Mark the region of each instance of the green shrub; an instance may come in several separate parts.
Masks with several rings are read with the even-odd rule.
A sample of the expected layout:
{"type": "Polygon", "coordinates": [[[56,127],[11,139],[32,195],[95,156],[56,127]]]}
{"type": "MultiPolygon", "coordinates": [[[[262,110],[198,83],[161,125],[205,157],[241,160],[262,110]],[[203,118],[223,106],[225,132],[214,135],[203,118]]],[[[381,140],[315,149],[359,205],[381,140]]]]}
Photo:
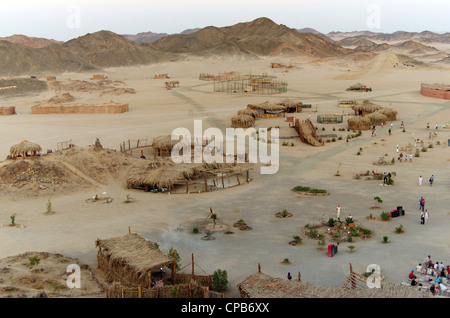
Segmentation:
{"type": "Polygon", "coordinates": [[[331,217],[328,221],[328,226],[333,227],[335,224],[336,222],[337,221],[332,218],[331,217]]]}
{"type": "Polygon", "coordinates": [[[299,236],[293,236],[293,239],[298,242],[301,242],[302,240],[303,239],[299,236]]]}
{"type": "Polygon", "coordinates": [[[350,252],[354,252],[353,251],[355,247],[356,246],[350,245],[348,246],[347,246],[350,250],[350,252]]]}
{"type": "Polygon", "coordinates": [[[384,212],[381,212],[380,216],[383,221],[386,221],[390,219],[390,213],[386,212],[382,211],[384,212]]]}
{"type": "Polygon", "coordinates": [[[427,152],[427,148],[423,147],[422,150],[422,152],[427,152]]]}
{"type": "Polygon", "coordinates": [[[29,258],[29,262],[31,266],[37,265],[41,262],[40,261],[39,257],[35,256],[29,258]]]}
{"type": "Polygon", "coordinates": [[[395,228],[395,232],[398,233],[403,233],[404,232],[402,223],[400,226],[395,228]]]}
{"type": "Polygon", "coordinates": [[[199,233],[199,229],[196,227],[194,227],[192,231],[193,234],[198,234],[199,233]]]}
{"type": "Polygon", "coordinates": [[[228,283],[228,280],[227,271],[225,270],[218,269],[213,273],[212,278],[212,285],[213,289],[219,292],[223,292],[227,287],[228,283]]]}
{"type": "Polygon", "coordinates": [[[387,243],[389,238],[387,237],[389,236],[383,236],[383,242],[386,243],[387,243]]]}
{"type": "Polygon", "coordinates": [[[11,225],[14,225],[15,223],[15,219],[16,215],[14,212],[14,214],[10,216],[11,221],[11,225]]]}
{"type": "Polygon", "coordinates": [[[348,234],[347,237],[347,242],[352,242],[353,239],[351,234],[348,234]]]}
{"type": "Polygon", "coordinates": [[[318,244],[319,248],[323,248],[326,244],[325,240],[324,239],[320,239],[318,242],[318,244]]]}
{"type": "MultiPolygon", "coordinates": [[[[176,265],[176,270],[179,270],[180,268],[180,264],[181,258],[177,250],[172,247],[169,249],[169,253],[167,255],[170,259],[174,259],[175,257],[176,265]]],[[[167,267],[170,269],[172,269],[172,264],[169,264],[167,267]]]]}

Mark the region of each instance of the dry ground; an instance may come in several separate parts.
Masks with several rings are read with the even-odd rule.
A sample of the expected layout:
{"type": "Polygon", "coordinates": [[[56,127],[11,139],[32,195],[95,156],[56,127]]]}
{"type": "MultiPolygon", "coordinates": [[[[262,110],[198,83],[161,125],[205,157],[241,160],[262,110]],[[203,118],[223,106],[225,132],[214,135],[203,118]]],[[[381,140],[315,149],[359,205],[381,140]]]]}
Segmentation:
{"type": "MultiPolygon", "coordinates": [[[[92,144],[99,137],[104,147],[118,151],[120,143],[129,139],[151,138],[170,133],[174,128],[184,127],[193,132],[193,119],[203,119],[203,129],[210,127],[229,128],[231,116],[248,104],[290,98],[312,104],[314,112],[305,111],[295,115],[302,120],[310,116],[321,133],[343,135],[343,139],[317,148],[304,144],[297,138],[289,139],[295,146],[280,146],[280,169],[275,175],[260,175],[258,169],[252,172],[253,181],[240,187],[203,194],[155,194],[126,189],[122,173],[110,179],[84,173],[98,183],[73,191],[35,191],[31,197],[22,191],[1,192],[0,224],[7,224],[11,215],[16,213],[16,222],[25,227],[0,227],[0,259],[31,251],[43,251],[76,258],[96,271],[95,239],[126,235],[128,228],[159,244],[164,252],[173,246],[180,252],[182,266],[189,263],[193,252],[197,264],[211,275],[218,268],[227,270],[229,279],[228,297],[237,297],[237,284],[256,271],[259,262],[263,272],[276,277],[286,277],[288,271],[295,277],[300,270],[303,281],[340,287],[347,277],[350,262],[356,271],[362,272],[372,263],[379,264],[386,280],[397,283],[404,281],[408,272],[428,255],[434,260],[449,264],[448,222],[450,215],[447,199],[450,186],[449,149],[446,145],[450,130],[438,130],[433,147],[411,162],[386,166],[376,166],[372,163],[384,155],[389,160],[397,157],[396,146],[402,147],[412,142],[412,134],[428,143],[427,122],[441,124],[450,120],[450,102],[421,96],[419,92],[421,82],[445,82],[448,78],[448,68],[393,68],[394,58],[390,55],[382,55],[373,61],[311,61],[304,58],[285,58],[254,60],[228,59],[197,59],[138,67],[108,69],[105,73],[111,80],[125,82],[136,94],[104,96],[96,92],[70,92],[75,97],[92,103],[110,101],[130,103],[130,112],[122,114],[31,115],[31,106],[54,96],[54,92],[46,91],[37,95],[3,98],[2,104],[15,106],[20,115],[0,117],[0,158],[6,158],[12,145],[26,139],[40,144],[43,149],[56,149],[57,142],[69,140],[81,148],[92,144]],[[377,136],[372,138],[369,131],[345,144],[346,132],[338,131],[347,124],[328,125],[316,123],[316,115],[326,113],[351,113],[350,109],[337,108],[337,100],[350,98],[366,99],[398,111],[399,121],[395,122],[392,137],[387,134],[388,127],[377,127],[377,136]],[[303,236],[303,225],[334,217],[337,204],[342,206],[342,215],[352,214],[360,225],[374,230],[375,234],[369,240],[355,242],[355,252],[348,253],[347,243],[341,244],[335,258],[327,257],[326,251],[317,251],[317,242],[303,236]],[[268,73],[288,82],[288,93],[266,96],[213,93],[212,83],[198,80],[199,72],[215,74],[227,71],[257,74],[268,73]],[[213,235],[216,240],[202,241],[202,235],[191,234],[193,227],[202,225],[211,208],[216,212],[221,226],[213,235]],[[381,172],[396,172],[394,187],[379,187],[379,181],[355,180],[352,175],[372,169],[381,172]],[[330,196],[302,196],[290,190],[297,185],[326,189],[330,196]],[[379,212],[391,210],[402,204],[406,212],[405,216],[386,222],[380,221],[379,212]],[[419,225],[418,198],[425,196],[431,220],[425,225],[419,225]],[[180,87],[170,90],[164,88],[164,80],[153,79],[154,73],[168,73],[172,80],[180,80],[180,87]],[[346,92],[345,88],[359,80],[374,89],[369,93],[346,92]],[[85,202],[95,193],[105,192],[115,200],[108,204],[85,202]],[[416,185],[419,174],[427,180],[432,173],[437,177],[433,187],[416,185]],[[295,67],[286,72],[281,69],[270,69],[270,62],[294,63],[295,67]],[[240,231],[231,225],[242,218],[253,230],[240,231]],[[290,219],[279,219],[274,214],[285,209],[294,215],[290,219]],[[380,210],[371,210],[374,195],[383,199],[380,210]],[[304,238],[301,246],[288,245],[295,234],[304,238]],[[55,215],[44,215],[50,197],[55,215]],[[402,223],[406,233],[396,235],[393,230],[402,223]],[[136,200],[130,204],[123,204],[127,194],[136,200]],[[381,244],[383,235],[389,236],[390,244],[381,244]],[[406,133],[399,129],[401,119],[405,123],[406,133]],[[375,221],[365,218],[371,213],[375,214],[375,221]],[[291,265],[280,264],[288,257],[291,265]],[[229,229],[235,234],[224,234],[229,229]],[[335,176],[338,168],[341,176],[335,176]]],[[[281,118],[256,121],[256,127],[281,126],[281,136],[295,136],[295,131],[281,118]]],[[[89,80],[92,74],[70,73],[57,76],[59,80],[70,79],[89,80]]]]}

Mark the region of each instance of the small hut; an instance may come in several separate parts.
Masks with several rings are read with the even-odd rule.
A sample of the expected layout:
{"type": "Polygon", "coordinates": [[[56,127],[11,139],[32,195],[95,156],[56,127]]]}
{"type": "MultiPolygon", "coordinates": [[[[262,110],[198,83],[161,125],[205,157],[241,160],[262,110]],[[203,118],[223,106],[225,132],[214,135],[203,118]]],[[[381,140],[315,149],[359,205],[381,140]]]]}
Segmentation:
{"type": "Polygon", "coordinates": [[[356,83],[352,85],[351,84],[347,90],[358,91],[366,91],[368,89],[366,85],[363,84],[358,82],[359,83],[356,83]]]}
{"type": "Polygon", "coordinates": [[[168,265],[172,265],[172,282],[174,278],[176,264],[176,260],[164,254],[157,248],[153,242],[147,240],[134,232],[123,236],[107,239],[97,239],[95,243],[98,248],[97,258],[98,266],[105,274],[107,280],[111,282],[116,281],[125,286],[135,287],[137,286],[150,287],[152,282],[152,272],[168,265]]]}
{"type": "Polygon", "coordinates": [[[364,100],[364,101],[352,107],[355,113],[355,116],[364,116],[366,115],[374,112],[377,111],[382,108],[382,107],[378,105],[367,100],[364,100]]]}
{"type": "Polygon", "coordinates": [[[277,104],[285,107],[286,112],[289,113],[302,112],[302,107],[303,103],[301,102],[295,102],[294,100],[286,98],[287,99],[284,99],[278,103],[277,104]]]}
{"type": "Polygon", "coordinates": [[[254,110],[258,113],[258,117],[263,118],[269,118],[280,117],[280,115],[285,113],[286,109],[286,107],[281,105],[273,104],[270,103],[266,101],[266,102],[259,104],[249,104],[247,107],[250,109],[254,110]]]}
{"type": "Polygon", "coordinates": [[[24,159],[26,157],[30,157],[32,158],[36,156],[42,150],[41,146],[35,143],[27,141],[28,140],[23,140],[23,141],[15,145],[10,148],[10,155],[12,158],[21,157],[24,159]]]}
{"type": "Polygon", "coordinates": [[[181,141],[179,140],[173,140],[171,139],[171,135],[162,135],[155,138],[154,139],[152,143],[152,146],[154,150],[155,156],[170,156],[173,147],[181,141]]]}
{"type": "Polygon", "coordinates": [[[348,124],[348,128],[354,130],[367,130],[371,129],[372,125],[371,121],[369,118],[361,116],[355,116],[351,117],[347,120],[348,124]]]}
{"type": "Polygon", "coordinates": [[[394,110],[390,108],[384,107],[376,111],[386,116],[388,121],[393,121],[397,120],[397,111],[394,110]]]}
{"type": "Polygon", "coordinates": [[[386,124],[387,120],[387,116],[377,111],[367,115],[366,117],[370,119],[372,125],[377,125],[386,124]]]}
{"type": "Polygon", "coordinates": [[[253,117],[255,120],[258,116],[258,112],[256,112],[256,111],[249,108],[244,109],[240,110],[236,113],[239,115],[244,115],[242,114],[247,115],[253,117]]]}
{"type": "Polygon", "coordinates": [[[255,118],[251,116],[244,114],[240,114],[231,118],[232,126],[234,128],[248,128],[253,126],[255,122],[255,118]]]}

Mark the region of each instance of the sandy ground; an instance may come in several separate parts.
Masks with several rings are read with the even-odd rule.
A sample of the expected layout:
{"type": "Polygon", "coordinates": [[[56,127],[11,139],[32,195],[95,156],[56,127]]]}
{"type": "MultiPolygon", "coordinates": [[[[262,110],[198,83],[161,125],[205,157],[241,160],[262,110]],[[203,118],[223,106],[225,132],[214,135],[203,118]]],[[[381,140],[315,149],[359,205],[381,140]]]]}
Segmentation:
{"type": "MultiPolygon", "coordinates": [[[[277,277],[285,277],[289,271],[294,277],[301,271],[302,281],[340,287],[348,276],[350,262],[356,271],[364,272],[369,264],[378,263],[387,281],[398,283],[405,281],[407,273],[429,255],[435,260],[450,264],[448,192],[450,188],[450,154],[447,146],[450,130],[439,130],[433,140],[428,140],[427,121],[433,129],[436,122],[441,124],[450,120],[450,102],[420,95],[420,82],[448,82],[448,68],[392,68],[396,57],[385,53],[372,61],[311,61],[304,58],[270,58],[258,60],[226,59],[197,59],[138,67],[108,69],[104,72],[110,79],[124,82],[136,91],[135,95],[101,96],[97,93],[70,93],[81,100],[93,103],[110,101],[130,103],[130,111],[123,114],[31,115],[31,106],[57,95],[50,91],[37,95],[4,99],[1,105],[15,105],[20,115],[0,117],[0,158],[6,158],[10,147],[24,139],[39,143],[43,149],[56,149],[57,142],[70,140],[79,147],[91,146],[99,137],[104,148],[119,150],[119,144],[129,139],[149,138],[171,133],[174,128],[185,127],[192,132],[194,119],[203,119],[203,128],[216,127],[223,129],[229,126],[231,117],[249,104],[290,98],[312,104],[312,109],[295,115],[304,120],[310,116],[320,133],[342,135],[343,139],[316,148],[302,143],[298,138],[289,139],[295,146],[280,146],[280,169],[275,175],[260,175],[258,170],[252,171],[253,181],[239,187],[202,194],[155,194],[126,189],[125,180],[120,178],[72,193],[51,194],[53,215],[45,215],[49,192],[28,197],[20,193],[0,195],[0,224],[8,224],[10,215],[16,213],[16,221],[24,227],[0,227],[0,259],[30,251],[42,251],[72,257],[96,270],[96,239],[118,236],[128,233],[128,228],[159,244],[162,251],[167,251],[173,246],[181,255],[181,265],[190,263],[192,252],[201,270],[211,274],[217,269],[227,270],[229,279],[226,297],[238,297],[237,284],[256,271],[259,263],[266,274],[277,277]],[[377,127],[376,138],[367,131],[346,145],[346,132],[338,131],[347,124],[317,124],[316,115],[327,113],[351,114],[351,109],[337,108],[338,99],[366,99],[398,111],[398,120],[394,124],[393,134],[389,136],[387,127],[377,127]],[[374,230],[373,237],[363,242],[358,240],[354,253],[348,253],[347,243],[342,243],[336,256],[330,259],[325,251],[317,250],[317,242],[304,236],[304,226],[334,217],[337,204],[342,205],[342,215],[352,214],[361,226],[374,230]],[[268,73],[288,82],[288,92],[269,96],[213,93],[213,83],[198,80],[199,72],[214,74],[228,71],[257,74],[268,73]],[[413,142],[412,135],[434,145],[411,163],[400,162],[387,166],[376,166],[372,163],[384,156],[388,161],[397,157],[396,146],[403,147],[413,142]],[[222,229],[231,229],[235,234],[214,233],[215,240],[206,241],[191,233],[194,227],[201,226],[211,207],[216,212],[222,229]],[[352,175],[367,171],[396,172],[394,187],[380,187],[378,181],[356,180],[352,175]],[[297,184],[325,189],[331,194],[327,196],[303,196],[290,191],[297,184]],[[431,220],[425,225],[419,225],[418,198],[425,196],[431,220]],[[407,215],[382,223],[378,213],[394,209],[401,204],[407,215]],[[115,199],[111,204],[85,203],[86,199],[102,190],[115,199]],[[180,80],[180,87],[169,91],[164,88],[164,80],[153,79],[154,73],[168,73],[171,80],[180,80]],[[346,87],[360,81],[373,88],[371,93],[346,92],[346,87]],[[293,63],[295,67],[287,71],[269,68],[271,62],[293,63]],[[231,226],[241,218],[251,227],[252,231],[240,231],[231,226]],[[285,208],[294,215],[288,219],[276,218],[274,214],[285,208]],[[304,238],[301,247],[287,244],[295,234],[304,238]],[[371,210],[374,195],[383,199],[380,210],[371,210]],[[406,233],[396,235],[393,230],[402,223],[406,233]],[[426,181],[432,173],[437,179],[431,188],[426,181]],[[131,204],[123,204],[127,194],[136,200],[131,204]],[[424,186],[417,186],[418,175],[424,176],[424,186]],[[383,235],[389,236],[390,244],[381,244],[383,235]],[[399,128],[401,120],[405,123],[406,133],[399,128]],[[291,265],[280,264],[288,257],[291,265]],[[376,220],[366,219],[371,212],[376,220]],[[334,176],[339,168],[340,176],[334,176]]],[[[281,126],[281,136],[295,136],[295,132],[283,118],[256,120],[256,127],[281,126]]],[[[58,79],[76,79],[89,80],[92,74],[58,74],[58,79]]]]}

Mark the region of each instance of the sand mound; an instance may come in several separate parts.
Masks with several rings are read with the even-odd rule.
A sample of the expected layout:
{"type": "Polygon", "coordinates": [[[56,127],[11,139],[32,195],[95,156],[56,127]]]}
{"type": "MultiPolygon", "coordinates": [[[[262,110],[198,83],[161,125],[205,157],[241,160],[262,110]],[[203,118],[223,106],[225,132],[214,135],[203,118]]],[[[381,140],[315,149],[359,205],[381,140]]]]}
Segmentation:
{"type": "Polygon", "coordinates": [[[25,196],[35,196],[42,193],[66,193],[81,189],[84,187],[89,186],[88,182],[65,166],[56,162],[49,160],[45,156],[32,159],[21,160],[21,159],[7,161],[0,167],[0,189],[5,194],[19,194],[25,196]]]}
{"type": "Polygon", "coordinates": [[[120,81],[113,81],[108,79],[97,81],[93,81],[73,80],[69,79],[64,81],[53,81],[48,83],[50,89],[58,92],[62,91],[71,92],[99,92],[102,94],[112,94],[116,95],[129,94],[135,94],[135,90],[131,88],[117,87],[118,86],[122,86],[126,84],[120,81]]]}
{"type": "Polygon", "coordinates": [[[98,182],[106,184],[107,183],[114,180],[116,183],[118,179],[123,178],[125,184],[126,177],[130,174],[138,174],[152,169],[151,161],[131,157],[126,154],[110,149],[101,149],[95,150],[94,147],[89,147],[81,148],[76,146],[69,149],[64,150],[60,153],[54,153],[55,160],[67,163],[77,169],[82,173],[98,182]]]}
{"type": "Polygon", "coordinates": [[[48,103],[62,103],[71,102],[75,100],[75,97],[73,96],[69,93],[62,93],[64,94],[60,94],[53,97],[48,100],[48,103]]]}
{"type": "Polygon", "coordinates": [[[42,252],[28,252],[23,254],[5,258],[0,260],[0,297],[7,298],[28,298],[32,297],[36,298],[49,297],[78,297],[87,296],[92,297],[104,294],[104,288],[97,279],[91,270],[88,265],[83,265],[76,259],[57,254],[42,252]],[[67,267],[71,264],[76,264],[80,267],[81,281],[81,288],[69,288],[67,285],[67,279],[72,272],[67,273],[67,267]]]}

